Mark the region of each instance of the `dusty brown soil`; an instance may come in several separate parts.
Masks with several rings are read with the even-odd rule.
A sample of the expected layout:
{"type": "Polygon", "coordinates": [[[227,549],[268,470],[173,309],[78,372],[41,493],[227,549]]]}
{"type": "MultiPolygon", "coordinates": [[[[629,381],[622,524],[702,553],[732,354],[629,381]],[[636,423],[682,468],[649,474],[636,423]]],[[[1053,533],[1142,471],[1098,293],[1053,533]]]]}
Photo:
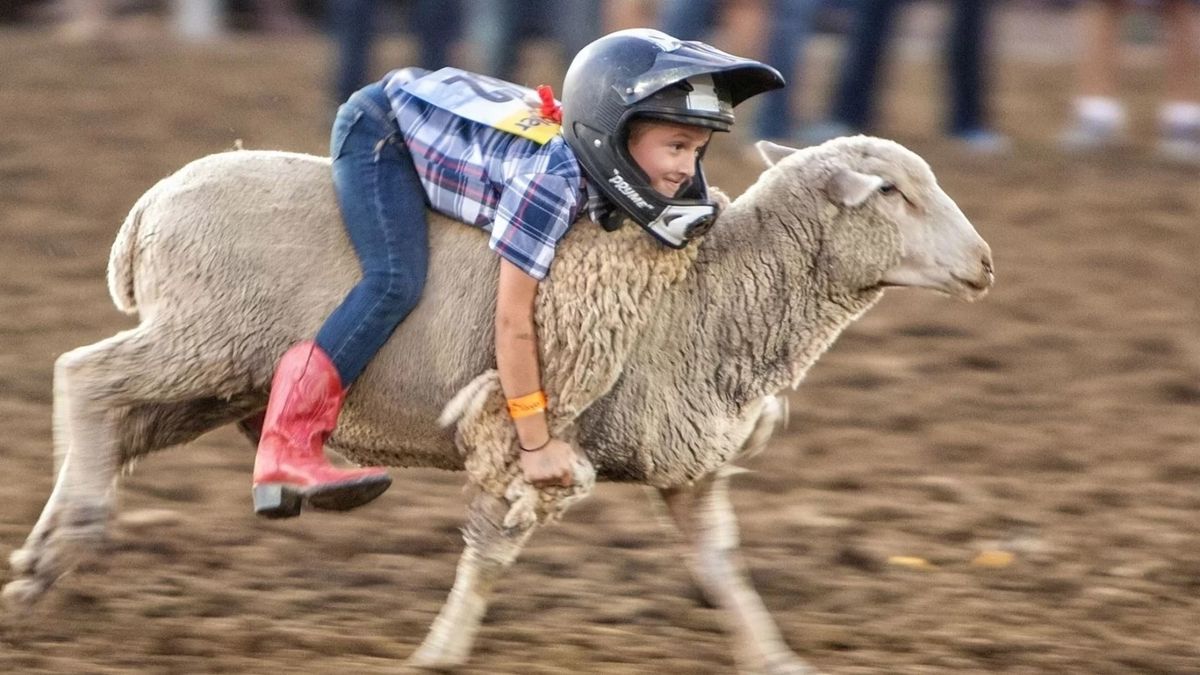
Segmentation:
{"type": "MultiPolygon", "coordinates": [[[[1071,83],[1068,67],[1004,61],[996,104],[1018,145],[1012,157],[988,161],[965,156],[931,132],[941,99],[935,69],[916,64],[893,79],[884,130],[925,155],[997,254],[998,285],[987,300],[970,306],[924,293],[893,292],[835,346],[791,400],[791,425],[735,484],[745,561],[788,643],[812,662],[833,673],[1200,673],[1200,300],[1200,176],[1155,162],[1143,143],[1122,153],[1085,162],[1060,157],[1052,143],[1071,83]],[[977,554],[993,549],[1013,554],[1006,567],[973,566],[977,554]],[[928,566],[914,568],[890,563],[892,556],[921,557],[928,566]]],[[[393,672],[418,643],[449,588],[460,545],[460,475],[404,471],[388,494],[361,512],[265,523],[249,513],[250,446],[227,428],[144,461],[121,488],[121,509],[100,562],[62,580],[31,621],[0,623],[0,671],[18,673],[393,672]]],[[[51,374],[55,356],[131,325],[110,304],[103,279],[108,247],[126,211],[142,191],[190,159],[235,145],[322,152],[330,110],[323,99],[326,50],[315,39],[178,51],[154,40],[118,48],[62,47],[42,33],[7,32],[0,34],[0,500],[0,555],[19,546],[49,493],[51,374]]],[[[540,532],[499,592],[466,672],[730,672],[732,662],[714,611],[700,605],[677,555],[636,486],[606,485],[562,525],[540,532]]],[[[709,161],[714,182],[739,192],[758,170],[727,140],[709,161]]],[[[1149,101],[1158,93],[1153,70],[1138,68],[1126,78],[1131,94],[1149,101]]],[[[1153,109],[1143,102],[1133,112],[1144,120],[1153,109]]]]}

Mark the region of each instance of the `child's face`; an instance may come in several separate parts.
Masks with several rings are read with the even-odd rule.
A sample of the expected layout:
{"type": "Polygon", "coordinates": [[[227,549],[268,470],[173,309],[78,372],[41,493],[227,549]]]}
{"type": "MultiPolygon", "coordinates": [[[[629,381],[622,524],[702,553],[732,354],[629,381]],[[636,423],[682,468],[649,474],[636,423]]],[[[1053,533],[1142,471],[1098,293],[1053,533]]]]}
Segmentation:
{"type": "Polygon", "coordinates": [[[693,176],[698,155],[711,138],[712,131],[706,128],[660,121],[636,120],[631,128],[629,139],[629,150],[630,154],[650,180],[651,187],[666,197],[674,197],[682,187],[688,183],[693,176]]]}

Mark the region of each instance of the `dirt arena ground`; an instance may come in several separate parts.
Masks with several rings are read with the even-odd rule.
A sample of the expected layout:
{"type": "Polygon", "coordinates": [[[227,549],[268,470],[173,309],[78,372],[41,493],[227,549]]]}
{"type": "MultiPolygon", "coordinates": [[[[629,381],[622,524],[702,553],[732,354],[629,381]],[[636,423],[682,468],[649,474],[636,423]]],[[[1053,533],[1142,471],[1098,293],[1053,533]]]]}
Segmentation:
{"type": "MultiPolygon", "coordinates": [[[[1157,71],[1144,63],[1131,68],[1124,84],[1137,100],[1134,147],[1085,162],[1061,157],[1052,145],[1072,82],[1067,64],[1003,59],[995,104],[1017,145],[1011,157],[983,160],[965,155],[934,132],[941,99],[937,68],[915,61],[891,78],[883,131],[922,153],[995,251],[999,279],[992,296],[972,306],[917,292],[893,292],[846,334],[791,397],[791,425],[734,485],[747,567],[791,647],[830,673],[1200,673],[1200,299],[1200,173],[1161,164],[1148,151],[1157,71]],[[973,565],[985,550],[1011,553],[1007,566],[973,565]],[[923,558],[924,567],[896,565],[893,556],[923,558]]],[[[249,513],[250,446],[228,428],[144,461],[122,486],[120,510],[100,562],[64,579],[28,622],[0,619],[0,673],[394,672],[419,642],[450,587],[460,546],[461,476],[429,471],[403,471],[388,494],[359,512],[266,523],[249,513]]],[[[235,145],[322,153],[326,142],[325,49],[315,38],[270,44],[236,40],[217,49],[182,49],[152,40],[116,48],[63,47],[43,33],[0,32],[0,528],[0,556],[20,546],[50,490],[51,367],[57,355],[132,325],[111,306],[103,279],[109,245],[125,213],[144,189],[191,159],[235,145]]],[[[699,603],[672,541],[657,524],[639,487],[606,484],[562,524],[539,533],[501,589],[465,673],[725,673],[733,666],[716,614],[699,603]]],[[[757,172],[738,135],[709,155],[712,181],[739,193],[757,172]]]]}

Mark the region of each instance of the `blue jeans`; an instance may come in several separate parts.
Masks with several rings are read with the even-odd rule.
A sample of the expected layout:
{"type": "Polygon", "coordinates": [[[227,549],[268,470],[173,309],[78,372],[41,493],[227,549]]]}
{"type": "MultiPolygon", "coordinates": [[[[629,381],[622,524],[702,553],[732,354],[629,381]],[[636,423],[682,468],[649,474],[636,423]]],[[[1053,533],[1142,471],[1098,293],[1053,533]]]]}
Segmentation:
{"type": "MultiPolygon", "coordinates": [[[[896,12],[903,3],[899,0],[859,0],[858,11],[834,98],[832,119],[856,130],[868,130],[873,127],[875,97],[880,66],[893,33],[896,12]]],[[[985,59],[987,50],[989,0],[955,0],[952,4],[953,18],[947,31],[945,49],[950,101],[946,124],[949,133],[962,133],[987,126],[984,98],[987,84],[985,59]]]]}
{"type": "Polygon", "coordinates": [[[482,73],[506,80],[519,81],[519,60],[522,43],[535,36],[549,37],[561,45],[565,59],[569,63],[577,53],[601,35],[601,3],[597,0],[469,0],[467,5],[470,40],[479,48],[483,62],[482,73]]]}
{"type": "MultiPolygon", "coordinates": [[[[354,92],[365,84],[369,78],[371,49],[376,35],[378,0],[329,0],[327,7],[328,18],[336,44],[336,54],[333,93],[337,101],[346,101],[354,92]]],[[[418,65],[427,69],[436,70],[448,65],[448,51],[458,36],[461,13],[457,0],[418,0],[411,8],[409,19],[410,31],[418,43],[418,65]]]]}
{"type": "MultiPolygon", "coordinates": [[[[765,61],[783,74],[789,86],[763,94],[761,105],[756,118],[755,135],[765,139],[786,139],[793,134],[796,121],[792,103],[797,84],[792,81],[799,73],[807,40],[810,34],[813,17],[820,0],[772,0],[767,4],[769,25],[765,61]]],[[[700,40],[711,31],[716,22],[718,5],[717,0],[667,0],[663,3],[659,22],[663,31],[677,38],[687,40],[700,40]]]]}
{"type": "Polygon", "coordinates": [[[326,320],[316,337],[316,343],[330,356],[339,373],[344,388],[348,388],[419,300],[425,281],[429,254],[425,193],[393,115],[382,84],[376,83],[357,91],[338,111],[331,134],[332,173],[343,220],[361,266],[362,278],[326,320]]]}

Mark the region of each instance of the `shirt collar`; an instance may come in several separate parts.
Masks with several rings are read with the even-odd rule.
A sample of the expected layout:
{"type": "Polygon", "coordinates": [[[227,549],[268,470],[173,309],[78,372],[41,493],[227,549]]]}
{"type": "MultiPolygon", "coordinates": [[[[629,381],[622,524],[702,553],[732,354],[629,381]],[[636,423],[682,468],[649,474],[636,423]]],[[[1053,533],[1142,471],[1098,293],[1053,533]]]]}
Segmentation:
{"type": "Polygon", "coordinates": [[[583,209],[594,222],[599,223],[615,209],[614,205],[606,198],[600,190],[594,188],[586,177],[583,177],[582,182],[583,191],[585,198],[583,209]]]}

